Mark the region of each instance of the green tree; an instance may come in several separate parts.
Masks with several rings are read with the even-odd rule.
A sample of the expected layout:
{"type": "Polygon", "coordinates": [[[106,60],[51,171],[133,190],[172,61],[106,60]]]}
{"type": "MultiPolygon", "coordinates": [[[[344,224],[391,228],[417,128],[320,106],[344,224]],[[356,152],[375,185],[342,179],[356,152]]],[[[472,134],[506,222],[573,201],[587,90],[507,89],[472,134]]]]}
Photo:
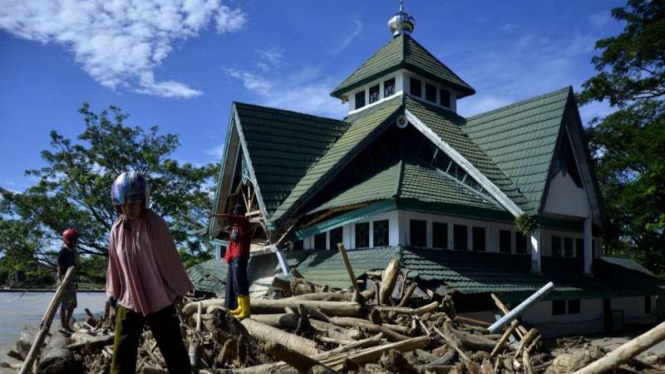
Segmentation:
{"type": "Polygon", "coordinates": [[[619,35],[600,40],[595,45],[600,54],[591,60],[599,73],[583,84],[584,91],[580,94],[580,102],[603,101],[617,110],[606,117],[594,119],[588,128],[587,133],[605,203],[609,224],[604,234],[610,253],[630,254],[658,273],[665,273],[665,102],[665,1],[629,0],[627,6],[611,11],[614,18],[625,23],[625,27],[619,35]]]}
{"type": "MultiPolygon", "coordinates": [[[[205,227],[211,203],[209,184],[216,168],[214,164],[195,166],[190,163],[181,163],[169,157],[179,146],[178,136],[173,134],[160,134],[157,126],[146,129],[124,125],[129,117],[118,108],[112,107],[97,114],[92,111],[87,103],[79,109],[84,121],[84,130],[75,140],[69,139],[55,131],[50,133],[51,149],[42,151],[41,156],[45,164],[43,168],[25,171],[27,175],[33,176],[39,181],[21,194],[0,189],[5,218],[10,217],[36,233],[44,244],[31,249],[32,256],[42,264],[48,262],[49,252],[59,248],[62,231],[71,226],[81,233],[79,247],[82,254],[108,256],[108,238],[111,227],[117,216],[111,204],[110,189],[113,181],[120,173],[130,170],[141,172],[147,177],[150,188],[151,208],[169,222],[172,233],[178,245],[196,253],[205,252],[204,243],[193,233],[205,227]]],[[[13,245],[9,239],[0,249],[5,257],[26,250],[19,245],[13,245]]],[[[91,260],[95,270],[100,267],[99,261],[91,260]]]]}

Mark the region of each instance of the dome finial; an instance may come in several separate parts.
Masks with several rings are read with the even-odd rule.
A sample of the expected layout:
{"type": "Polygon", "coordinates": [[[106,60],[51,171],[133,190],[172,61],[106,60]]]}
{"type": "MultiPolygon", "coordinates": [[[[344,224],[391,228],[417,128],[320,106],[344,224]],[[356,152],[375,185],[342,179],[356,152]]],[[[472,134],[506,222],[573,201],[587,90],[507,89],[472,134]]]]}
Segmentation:
{"type": "Polygon", "coordinates": [[[403,0],[400,0],[400,5],[399,12],[392,17],[389,21],[389,28],[394,37],[403,34],[411,34],[415,27],[415,19],[408,13],[404,11],[403,4],[403,0]]]}

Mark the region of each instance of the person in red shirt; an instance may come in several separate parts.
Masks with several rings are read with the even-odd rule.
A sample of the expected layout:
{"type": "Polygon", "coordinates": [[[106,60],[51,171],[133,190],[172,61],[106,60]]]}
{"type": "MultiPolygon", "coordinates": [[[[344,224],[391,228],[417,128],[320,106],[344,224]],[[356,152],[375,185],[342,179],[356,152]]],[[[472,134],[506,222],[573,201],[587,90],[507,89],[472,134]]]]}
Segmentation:
{"type": "Polygon", "coordinates": [[[250,247],[253,231],[249,222],[245,216],[246,210],[242,204],[238,204],[234,208],[233,215],[222,215],[226,220],[232,224],[231,231],[229,238],[229,244],[224,257],[228,267],[226,284],[225,303],[228,310],[239,319],[243,319],[250,316],[250,308],[249,285],[247,273],[248,263],[250,255],[250,247]]]}

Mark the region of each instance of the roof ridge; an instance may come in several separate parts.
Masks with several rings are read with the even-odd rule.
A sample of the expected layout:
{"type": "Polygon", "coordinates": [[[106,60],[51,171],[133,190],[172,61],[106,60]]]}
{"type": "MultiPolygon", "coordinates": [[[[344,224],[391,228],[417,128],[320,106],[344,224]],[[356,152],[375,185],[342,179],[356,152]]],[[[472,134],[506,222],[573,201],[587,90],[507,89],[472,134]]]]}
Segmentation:
{"type": "Polygon", "coordinates": [[[242,106],[269,111],[276,112],[283,112],[280,114],[295,115],[293,116],[312,118],[319,120],[328,121],[333,121],[342,123],[349,124],[348,122],[343,119],[332,118],[330,117],[319,116],[307,113],[286,109],[271,107],[255,104],[233,101],[232,106],[242,106]]]}
{"type": "Polygon", "coordinates": [[[517,107],[528,103],[537,101],[543,99],[547,97],[554,96],[561,93],[565,91],[572,91],[572,86],[569,85],[563,88],[533,97],[520,101],[501,107],[485,112],[474,115],[466,118],[467,122],[473,119],[495,113],[503,111],[517,107]]]}

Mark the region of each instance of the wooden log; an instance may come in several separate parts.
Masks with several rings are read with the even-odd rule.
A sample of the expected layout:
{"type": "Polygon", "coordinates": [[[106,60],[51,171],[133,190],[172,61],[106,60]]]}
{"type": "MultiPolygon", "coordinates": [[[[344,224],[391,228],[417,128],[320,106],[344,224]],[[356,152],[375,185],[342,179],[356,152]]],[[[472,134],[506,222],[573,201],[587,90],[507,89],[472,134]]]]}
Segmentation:
{"type": "Polygon", "coordinates": [[[451,372],[454,367],[455,366],[443,365],[425,365],[427,366],[423,366],[419,367],[423,370],[423,372],[435,374],[447,374],[451,372]]]}
{"type": "Polygon", "coordinates": [[[19,338],[16,342],[16,351],[22,356],[21,361],[25,360],[29,353],[32,345],[35,339],[36,332],[34,328],[30,326],[25,326],[21,331],[19,338]]]}
{"type": "Polygon", "coordinates": [[[114,340],[114,335],[103,335],[105,336],[93,337],[92,339],[81,341],[67,345],[67,349],[74,351],[79,350],[84,348],[89,351],[95,351],[109,345],[113,344],[114,340]]]}
{"type": "Polygon", "coordinates": [[[385,369],[389,371],[394,373],[407,374],[419,374],[420,372],[417,368],[412,365],[401,353],[395,350],[391,350],[386,353],[382,355],[379,361],[380,365],[385,369]]]}
{"type": "Polygon", "coordinates": [[[522,340],[515,354],[515,358],[519,357],[523,350],[527,348],[532,341],[537,337],[539,333],[538,332],[535,328],[532,328],[522,340]]]}
{"type": "Polygon", "coordinates": [[[7,352],[7,355],[12,358],[19,361],[23,361],[24,359],[24,357],[18,352],[12,349],[7,352]]]}
{"type": "Polygon", "coordinates": [[[481,350],[480,351],[492,352],[496,344],[496,342],[479,335],[472,334],[457,330],[452,327],[452,323],[449,321],[444,321],[443,332],[454,341],[459,346],[461,346],[471,351],[481,350]]]}
{"type": "Polygon", "coordinates": [[[347,345],[356,342],[355,340],[349,340],[333,338],[321,335],[317,335],[316,334],[315,339],[323,343],[337,344],[340,345],[347,345]]]}
{"type": "Polygon", "coordinates": [[[302,304],[305,308],[312,309],[319,308],[328,315],[337,316],[360,316],[362,312],[362,307],[359,303],[349,302],[315,301],[294,299],[295,298],[287,298],[283,299],[272,300],[264,299],[255,299],[251,301],[252,313],[262,314],[281,313],[285,307],[289,307],[295,310],[298,308],[298,304],[302,304]]]}
{"type": "Polygon", "coordinates": [[[355,349],[359,348],[363,348],[376,345],[380,343],[383,337],[383,333],[378,334],[369,338],[361,340],[320,354],[314,357],[319,360],[331,357],[331,356],[349,351],[355,349]]]}
{"type": "Polygon", "coordinates": [[[400,341],[407,340],[408,337],[398,333],[386,327],[379,325],[375,325],[367,321],[350,318],[333,317],[330,322],[338,326],[351,327],[355,327],[363,329],[368,331],[377,333],[382,332],[389,340],[396,341],[400,341]]]}
{"type": "Polygon", "coordinates": [[[332,292],[315,292],[317,293],[312,293],[293,296],[293,299],[300,300],[323,301],[352,301],[353,295],[352,293],[332,292]]]}
{"type": "Polygon", "coordinates": [[[481,326],[486,328],[492,325],[490,323],[467,317],[456,315],[454,320],[461,322],[474,325],[481,326]]]}
{"type": "Polygon", "coordinates": [[[279,328],[292,330],[297,328],[298,319],[298,315],[295,313],[286,313],[284,314],[254,314],[250,317],[257,321],[270,326],[279,328]]]}
{"type": "Polygon", "coordinates": [[[616,368],[622,364],[659,343],[665,340],[665,321],[657,326],[609,353],[604,357],[577,371],[573,374],[598,374],[608,372],[616,368]]]}
{"type": "Polygon", "coordinates": [[[430,328],[442,337],[446,342],[449,345],[458,353],[461,358],[468,361],[469,357],[463,352],[459,346],[453,339],[437,328],[433,325],[430,324],[430,328]]]}
{"type": "Polygon", "coordinates": [[[403,307],[408,304],[408,302],[411,296],[418,286],[416,282],[412,282],[406,290],[403,295],[398,305],[396,306],[403,307]]]}
{"type": "Polygon", "coordinates": [[[64,290],[74,277],[75,271],[74,272],[75,267],[69,267],[60,285],[56,291],[46,312],[40,325],[41,329],[37,335],[25,360],[19,374],[26,374],[30,373],[44,341],[49,331],[58,306],[60,303],[60,299],[64,290]]]}
{"type": "Polygon", "coordinates": [[[382,281],[379,289],[380,299],[384,305],[391,305],[389,301],[393,293],[398,276],[400,273],[400,263],[398,259],[392,259],[382,274],[382,281]]]}
{"type": "Polygon", "coordinates": [[[208,309],[209,307],[214,306],[224,307],[224,299],[218,298],[209,299],[200,301],[191,302],[185,305],[182,309],[182,315],[188,316],[194,314],[198,309],[198,303],[201,302],[202,304],[202,308],[208,309]]]}
{"type": "Polygon", "coordinates": [[[358,285],[356,276],[355,276],[354,272],[347,255],[344,245],[340,241],[337,245],[340,255],[341,255],[348,273],[353,287],[358,294],[362,293],[358,285]]]}
{"type": "Polygon", "coordinates": [[[347,329],[337,326],[333,324],[315,320],[309,320],[313,328],[321,333],[325,334],[331,338],[345,340],[354,340],[362,335],[358,329],[353,330],[347,329]]]}
{"type": "Polygon", "coordinates": [[[310,356],[318,354],[317,343],[311,340],[292,334],[285,332],[281,330],[259,322],[250,318],[246,318],[241,321],[242,325],[246,328],[249,334],[253,337],[264,342],[273,342],[282,344],[289,349],[302,354],[310,356]]]}
{"type": "Polygon", "coordinates": [[[437,310],[439,305],[436,301],[418,308],[411,308],[395,306],[377,306],[372,308],[381,312],[392,312],[396,314],[416,315],[417,316],[433,312],[437,310]]]}
{"type": "Polygon", "coordinates": [[[513,321],[509,327],[504,333],[501,337],[499,341],[496,345],[494,349],[492,350],[491,355],[493,357],[499,352],[508,340],[513,331],[517,328],[518,324],[516,321],[513,321]]]}
{"type": "Polygon", "coordinates": [[[73,358],[71,353],[67,348],[69,338],[61,334],[54,334],[46,345],[40,359],[37,372],[41,374],[69,374],[74,371],[73,364],[73,358]]]}
{"type": "Polygon", "coordinates": [[[266,351],[276,358],[285,362],[291,366],[297,369],[299,373],[307,374],[310,370],[312,368],[316,366],[325,366],[316,360],[289,349],[282,345],[274,342],[268,342],[265,347],[266,351]]]}
{"type": "MultiPolygon", "coordinates": [[[[392,343],[376,347],[368,348],[352,354],[348,355],[348,359],[349,359],[360,365],[363,365],[370,362],[376,362],[384,352],[388,352],[393,350],[404,353],[417,349],[424,348],[429,342],[428,337],[417,337],[406,340],[392,343]]],[[[328,365],[337,371],[341,366],[342,361],[337,359],[328,365]]],[[[325,363],[329,363],[326,359],[325,363]]]]}
{"type": "Polygon", "coordinates": [[[320,309],[316,308],[317,309],[310,309],[309,311],[312,318],[325,322],[330,322],[330,317],[323,313],[320,309]]]}
{"type": "MultiPolygon", "coordinates": [[[[504,315],[508,314],[510,311],[501,301],[494,293],[490,294],[495,303],[495,304],[500,311],[504,313],[504,315]]],[[[528,332],[525,328],[520,325],[519,324],[516,330],[516,331],[520,338],[523,338],[528,332]]]]}

